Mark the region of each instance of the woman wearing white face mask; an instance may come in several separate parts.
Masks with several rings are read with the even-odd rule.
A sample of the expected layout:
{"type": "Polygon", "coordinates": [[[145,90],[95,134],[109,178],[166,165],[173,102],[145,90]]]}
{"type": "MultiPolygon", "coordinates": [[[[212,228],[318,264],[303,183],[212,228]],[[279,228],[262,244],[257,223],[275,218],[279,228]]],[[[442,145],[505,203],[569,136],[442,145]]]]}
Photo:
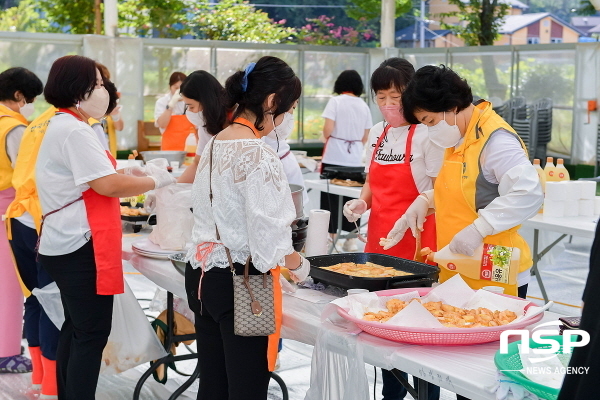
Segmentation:
{"type": "MultiPolygon", "coordinates": [[[[32,72],[24,68],[16,67],[0,73],[0,215],[4,215],[8,206],[15,196],[15,192],[11,181],[19,147],[24,132],[28,124],[27,118],[32,115],[34,99],[43,92],[43,85],[39,78],[32,72]]],[[[32,362],[27,358],[21,355],[21,345],[23,313],[23,296],[13,264],[5,227],[5,222],[0,222],[0,291],[2,298],[0,305],[0,372],[16,373],[32,371],[32,362]]],[[[26,324],[26,336],[31,339],[30,344],[36,347],[33,352],[39,350],[39,338],[37,326],[32,325],[40,323],[39,313],[40,307],[36,300],[29,308],[25,318],[30,322],[26,324]]],[[[36,280],[38,271],[31,271],[32,281],[36,280]]],[[[35,286],[35,281],[26,283],[35,286]]]]}
{"type": "MultiPolygon", "coordinates": [[[[433,142],[446,149],[443,165],[433,189],[420,195],[409,208],[404,217],[413,231],[421,230],[427,214],[434,209],[436,214],[438,249],[448,245],[451,252],[471,256],[482,243],[520,248],[520,267],[517,281],[507,283],[491,282],[495,285],[504,287],[505,293],[525,298],[532,260],[528,245],[518,233],[520,224],[537,213],[543,201],[543,195],[537,174],[528,158],[525,146],[512,127],[493,111],[490,103],[481,99],[474,105],[471,90],[467,83],[446,66],[427,66],[419,69],[403,95],[404,114],[409,122],[423,123],[429,126],[429,136],[433,142]]],[[[463,276],[466,282],[475,289],[490,285],[490,280],[479,280],[463,276]]],[[[443,267],[439,279],[443,281],[461,271],[451,271],[443,267]]]]}
{"type": "Polygon", "coordinates": [[[279,329],[270,336],[243,336],[235,334],[233,317],[234,311],[232,269],[238,274],[243,273],[246,262],[250,261],[250,274],[269,273],[273,276],[275,316],[277,321],[281,314],[281,289],[279,285],[279,265],[288,268],[293,279],[300,282],[306,278],[310,269],[309,262],[293,250],[291,225],[295,218],[294,205],[281,162],[273,150],[260,139],[272,131],[282,120],[286,111],[290,111],[302,92],[300,80],[286,63],[275,57],[264,57],[230,76],[225,84],[230,108],[235,108],[232,123],[211,140],[203,153],[192,190],[194,225],[192,236],[193,245],[188,253],[186,272],[186,288],[190,308],[194,311],[200,370],[200,385],[197,399],[226,400],[266,400],[269,380],[275,365],[279,341],[279,329]]]}
{"type": "Polygon", "coordinates": [[[203,70],[193,71],[181,84],[180,91],[181,97],[187,109],[185,113],[187,119],[198,129],[198,143],[194,161],[183,173],[178,179],[178,183],[193,183],[194,179],[201,155],[206,145],[210,140],[214,136],[227,126],[227,115],[225,95],[225,90],[215,77],[203,70]]]}
{"type": "Polygon", "coordinates": [[[144,172],[147,176],[124,175],[115,171],[116,160],[102,146],[96,134],[86,121],[101,118],[113,109],[116,103],[104,86],[105,82],[93,59],[79,56],[65,56],[53,62],[44,91],[45,99],[59,110],[50,120],[40,146],[35,169],[35,180],[43,214],[42,223],[39,233],[39,261],[54,280],[60,290],[65,315],[56,356],[58,395],[61,400],[94,400],[103,349],[110,333],[114,294],[123,293],[121,250],[122,237],[119,198],[135,195],[176,182],[159,161],[147,163],[144,172]]]}
{"type": "MultiPolygon", "coordinates": [[[[274,128],[270,133],[261,139],[275,150],[283,165],[285,173],[289,183],[304,187],[304,179],[298,162],[292,153],[287,139],[292,133],[295,127],[294,114],[292,113],[295,109],[297,105],[293,105],[292,112],[286,112],[281,123],[274,128]]],[[[303,204],[308,204],[309,198],[305,189],[303,192],[303,204]]]]}
{"type": "MultiPolygon", "coordinates": [[[[432,188],[443,158],[443,150],[429,141],[426,125],[408,123],[403,116],[401,100],[404,90],[414,75],[414,67],[409,61],[399,58],[390,58],[382,63],[373,73],[371,79],[371,88],[385,120],[375,125],[370,131],[367,151],[366,180],[359,199],[351,200],[344,205],[344,214],[349,221],[354,221],[371,208],[367,241],[364,252],[384,254],[412,260],[415,253],[416,239],[411,235],[405,235],[397,246],[392,243],[380,244],[380,239],[387,237],[395,222],[406,210],[420,193],[432,188]]],[[[390,371],[382,370],[383,386],[382,390],[383,400],[403,400],[408,392],[390,371]]],[[[435,223],[433,219],[427,222],[422,237],[422,245],[435,249],[435,223]]],[[[439,400],[440,388],[429,383],[429,400],[439,400]]],[[[409,226],[405,223],[402,229],[406,230],[409,226]]]]}

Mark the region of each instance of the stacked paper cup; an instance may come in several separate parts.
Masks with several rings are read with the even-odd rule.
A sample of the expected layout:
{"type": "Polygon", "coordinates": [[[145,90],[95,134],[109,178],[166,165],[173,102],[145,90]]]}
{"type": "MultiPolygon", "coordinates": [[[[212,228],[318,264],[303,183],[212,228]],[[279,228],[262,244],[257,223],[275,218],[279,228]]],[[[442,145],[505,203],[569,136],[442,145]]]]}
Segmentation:
{"type": "Polygon", "coordinates": [[[596,182],[592,181],[563,181],[561,182],[546,182],[546,188],[543,215],[546,217],[563,217],[590,216],[594,215],[595,208],[597,203],[600,212],[600,202],[595,200],[596,182]]]}

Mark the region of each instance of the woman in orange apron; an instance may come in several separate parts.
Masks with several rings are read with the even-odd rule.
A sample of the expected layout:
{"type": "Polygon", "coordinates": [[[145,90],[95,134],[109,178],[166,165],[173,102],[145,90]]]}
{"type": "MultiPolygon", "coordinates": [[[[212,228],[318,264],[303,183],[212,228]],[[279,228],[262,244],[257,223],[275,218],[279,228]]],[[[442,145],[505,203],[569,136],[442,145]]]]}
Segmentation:
{"type": "MultiPolygon", "coordinates": [[[[474,290],[491,285],[502,286],[505,293],[525,297],[532,263],[532,258],[527,242],[517,233],[521,223],[537,214],[543,200],[543,196],[538,176],[529,160],[525,146],[512,127],[493,111],[490,102],[482,100],[473,105],[470,86],[453,71],[445,67],[426,66],[418,71],[403,96],[405,115],[409,121],[421,121],[428,126],[431,140],[446,149],[443,165],[433,190],[426,194],[429,201],[415,205],[411,226],[415,224],[415,220],[423,218],[428,209],[435,208],[438,231],[437,244],[439,249],[447,245],[452,252],[471,256],[482,243],[520,249],[520,262],[517,280],[501,282],[482,274],[478,279],[461,275],[474,290]]],[[[441,266],[440,278],[442,282],[460,272],[441,266]]]]}
{"type": "Polygon", "coordinates": [[[285,112],[291,112],[301,93],[301,84],[291,68],[283,61],[274,57],[264,57],[230,77],[225,84],[230,103],[223,105],[230,109],[237,104],[232,125],[224,129],[208,144],[212,156],[202,156],[194,184],[192,197],[195,221],[186,271],[186,289],[190,306],[194,309],[200,369],[200,385],[197,399],[226,400],[266,400],[269,381],[277,357],[282,314],[281,289],[278,282],[280,265],[289,269],[291,277],[296,281],[303,281],[308,275],[310,267],[309,262],[292,249],[291,225],[295,218],[295,210],[282,163],[272,149],[260,139],[281,125],[285,112]],[[231,263],[236,274],[242,273],[249,256],[251,260],[250,274],[271,273],[274,281],[276,332],[268,336],[241,336],[234,333],[234,305],[231,263]]]}
{"type": "Polygon", "coordinates": [[[86,121],[91,118],[100,119],[116,106],[116,90],[110,82],[103,79],[93,60],[79,56],[65,56],[55,61],[51,68],[44,94],[47,101],[58,109],[55,116],[51,118],[40,146],[36,164],[36,184],[43,214],[39,237],[39,260],[60,288],[65,316],[57,351],[58,400],[94,400],[103,349],[110,333],[112,317],[113,295],[123,293],[123,282],[121,258],[121,229],[119,197],[131,196],[174,183],[174,178],[165,170],[151,164],[144,169],[148,176],[140,177],[118,174],[115,170],[116,161],[102,146],[96,134],[86,121]]]}
{"type": "MultiPolygon", "coordinates": [[[[28,299],[24,318],[23,307],[23,296],[13,260],[13,255],[7,239],[7,230],[9,222],[0,221],[0,291],[2,298],[0,302],[0,373],[21,373],[30,372],[35,368],[35,374],[39,375],[41,366],[40,347],[40,339],[44,339],[46,357],[54,359],[55,344],[58,337],[56,328],[50,323],[48,326],[52,331],[40,333],[40,326],[47,327],[42,322],[42,314],[44,314],[44,322],[50,322],[34,295],[28,299]],[[31,360],[21,354],[21,340],[24,331],[30,347],[31,360]]],[[[15,194],[12,178],[21,139],[28,124],[27,118],[33,111],[33,101],[43,92],[43,84],[34,73],[24,68],[17,67],[8,69],[0,74],[0,215],[4,215],[15,194]]],[[[38,269],[34,266],[25,277],[30,289],[38,287],[38,269]]],[[[32,382],[41,385],[41,380],[32,382]]]]}
{"type": "Polygon", "coordinates": [[[160,129],[162,136],[161,150],[168,151],[183,151],[185,148],[185,142],[190,133],[195,132],[197,128],[186,118],[184,104],[180,95],[180,87],[182,83],[186,78],[186,75],[181,72],[173,72],[170,77],[169,82],[169,93],[157,100],[154,113],[155,119],[155,125],[160,129]]]}
{"type": "MultiPolygon", "coordinates": [[[[403,235],[409,226],[404,220],[394,228],[394,222],[404,214],[408,208],[421,192],[431,189],[436,175],[441,165],[443,150],[429,142],[426,125],[418,124],[408,124],[402,115],[401,98],[403,91],[414,74],[414,68],[409,61],[399,58],[390,58],[382,63],[373,73],[371,80],[371,86],[385,121],[377,124],[371,129],[367,145],[370,152],[369,161],[365,169],[368,174],[360,198],[347,202],[344,207],[344,215],[352,222],[370,208],[367,242],[365,252],[384,254],[412,260],[415,254],[416,240],[413,235],[403,235]],[[382,238],[392,243],[380,243],[382,238]]],[[[383,370],[383,384],[382,394],[384,400],[402,400],[406,395],[407,391],[389,371],[383,370]]],[[[435,248],[436,240],[435,222],[433,216],[425,222],[421,238],[423,247],[428,246],[435,248]]],[[[439,398],[439,386],[429,385],[429,399],[433,400],[439,398]]]]}

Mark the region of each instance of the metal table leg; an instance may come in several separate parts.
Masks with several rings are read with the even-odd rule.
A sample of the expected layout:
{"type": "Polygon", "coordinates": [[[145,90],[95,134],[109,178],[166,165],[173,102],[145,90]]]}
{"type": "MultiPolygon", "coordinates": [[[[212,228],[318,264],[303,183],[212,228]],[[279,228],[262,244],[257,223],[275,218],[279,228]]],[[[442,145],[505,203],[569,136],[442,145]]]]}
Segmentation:
{"type": "MultiPolygon", "coordinates": [[[[390,371],[402,385],[413,398],[414,399],[421,400],[421,398],[415,389],[402,374],[400,370],[396,369],[395,369],[390,370],[390,371]]],[[[418,379],[419,385],[419,390],[420,388],[420,383],[422,380],[418,379]]],[[[424,396],[423,399],[428,400],[424,396]]],[[[426,386],[427,381],[424,381],[426,386]]],[[[425,390],[427,393],[427,388],[425,390]]]]}
{"type": "Polygon", "coordinates": [[[338,212],[337,227],[337,231],[336,236],[329,250],[329,254],[331,254],[336,247],[335,247],[337,243],[340,238],[342,230],[342,218],[344,218],[343,213],[343,196],[338,195],[338,212]]]}
{"type": "MultiPolygon", "coordinates": [[[[173,293],[167,291],[167,323],[168,331],[165,338],[164,347],[168,355],[155,361],[153,365],[141,376],[134,389],[133,400],[138,400],[143,386],[146,381],[159,366],[164,365],[168,369],[168,364],[179,361],[194,359],[198,360],[198,353],[175,356],[170,353],[172,344],[190,340],[196,340],[196,334],[178,335],[173,335],[174,325],[174,313],[173,302],[174,298],[173,293]]],[[[193,373],[169,398],[169,400],[175,400],[198,378],[200,371],[198,362],[193,373]]]]}
{"type": "Polygon", "coordinates": [[[539,260],[551,250],[555,246],[567,236],[567,234],[563,234],[557,239],[545,248],[545,249],[538,253],[539,245],[539,229],[534,229],[534,235],[533,254],[532,256],[533,260],[532,271],[536,277],[539,286],[545,303],[549,301],[539,270],[538,266],[539,260]]]}

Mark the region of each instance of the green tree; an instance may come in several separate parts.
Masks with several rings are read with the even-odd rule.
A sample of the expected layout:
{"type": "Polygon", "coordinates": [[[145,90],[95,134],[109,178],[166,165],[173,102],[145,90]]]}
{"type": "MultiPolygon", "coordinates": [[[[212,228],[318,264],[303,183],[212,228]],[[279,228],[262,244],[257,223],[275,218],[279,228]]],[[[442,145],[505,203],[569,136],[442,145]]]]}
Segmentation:
{"type": "Polygon", "coordinates": [[[37,32],[43,32],[48,30],[49,26],[46,20],[41,18],[34,2],[34,0],[22,0],[17,6],[8,8],[5,10],[0,10],[0,31],[14,31],[37,32]]]}
{"type": "Polygon", "coordinates": [[[458,36],[464,40],[467,46],[488,45],[493,45],[495,40],[499,37],[499,29],[502,25],[504,17],[508,14],[509,8],[508,4],[499,0],[470,0],[468,3],[461,0],[448,0],[449,4],[455,5],[458,9],[457,11],[440,14],[442,21],[442,26],[446,29],[450,29],[458,36]],[[444,19],[452,17],[458,18],[459,22],[457,25],[444,23],[444,19]]]}
{"type": "Polygon", "coordinates": [[[157,36],[163,38],[175,38],[180,37],[190,32],[190,27],[188,23],[188,12],[190,8],[190,4],[184,0],[121,0],[118,5],[119,13],[119,27],[133,29],[131,33],[135,36],[157,36]]]}
{"type": "Polygon", "coordinates": [[[94,4],[94,0],[41,0],[39,4],[51,26],[53,31],[62,31],[74,34],[90,34],[94,33],[95,23],[94,4]]]}
{"type": "MultiPolygon", "coordinates": [[[[360,21],[365,19],[368,20],[380,18],[381,14],[382,0],[349,0],[350,4],[347,5],[346,11],[347,15],[352,18],[360,21]]],[[[412,0],[396,0],[396,19],[410,11],[412,7],[412,0]]]]}
{"type": "Polygon", "coordinates": [[[579,6],[580,7],[576,10],[577,14],[582,15],[594,15],[598,12],[589,0],[581,0],[579,6]]]}
{"type": "Polygon", "coordinates": [[[199,38],[211,40],[223,40],[258,43],[280,43],[290,41],[295,34],[295,29],[283,26],[283,22],[276,22],[270,19],[268,14],[250,5],[248,1],[238,0],[224,0],[214,5],[205,3],[199,6],[195,10],[194,24],[199,38]]]}

